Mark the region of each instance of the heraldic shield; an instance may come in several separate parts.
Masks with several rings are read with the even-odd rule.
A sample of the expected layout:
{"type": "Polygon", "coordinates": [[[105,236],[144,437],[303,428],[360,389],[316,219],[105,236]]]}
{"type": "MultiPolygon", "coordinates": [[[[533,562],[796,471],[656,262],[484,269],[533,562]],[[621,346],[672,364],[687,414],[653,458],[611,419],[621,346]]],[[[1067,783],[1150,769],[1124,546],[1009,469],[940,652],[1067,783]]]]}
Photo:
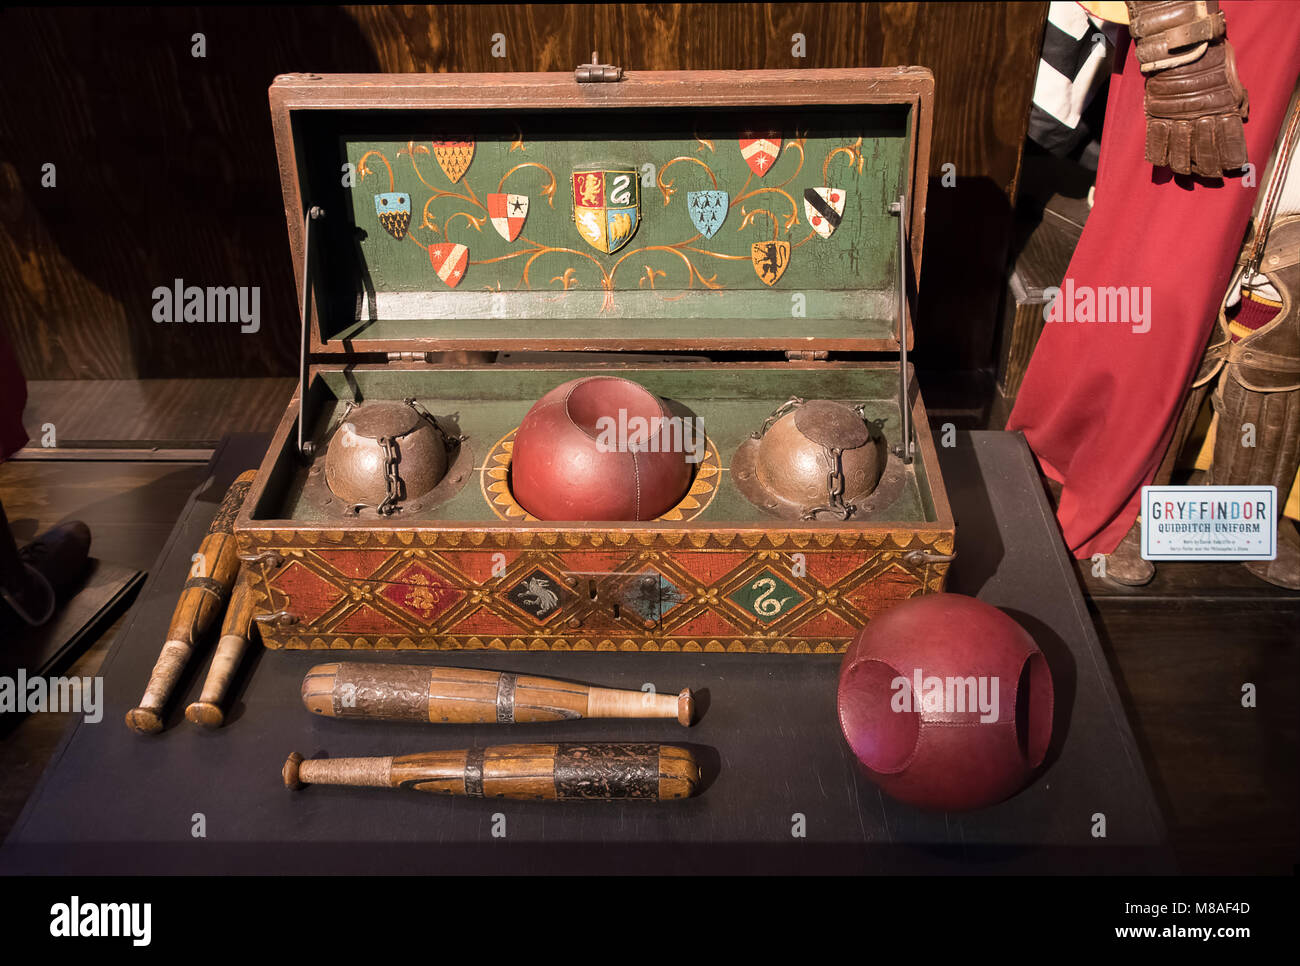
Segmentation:
{"type": "Polygon", "coordinates": [[[514,241],[519,236],[528,212],[529,200],[527,196],[515,194],[491,193],[487,195],[489,218],[494,229],[508,242],[514,241]]]}
{"type": "Polygon", "coordinates": [[[782,138],[774,134],[770,135],[760,135],[738,139],[742,156],[754,174],[761,178],[765,176],[780,155],[782,138]]]}
{"type": "Polygon", "coordinates": [[[764,284],[772,286],[781,278],[789,264],[791,249],[790,243],[786,241],[774,240],[751,244],[751,259],[757,275],[764,284]]]}
{"type": "Polygon", "coordinates": [[[593,169],[575,169],[572,174],[574,223],[579,233],[591,246],[604,253],[613,253],[630,240],[639,225],[639,174],[633,169],[593,169]]]}
{"type": "Polygon", "coordinates": [[[399,240],[403,239],[409,226],[410,218],[410,196],[403,192],[388,192],[374,195],[376,214],[382,226],[390,235],[399,240]]]}
{"type": "Polygon", "coordinates": [[[805,213],[813,230],[823,239],[830,237],[839,226],[842,220],[845,203],[845,191],[838,187],[828,187],[805,188],[804,195],[805,213]]]}
{"type": "Polygon", "coordinates": [[[729,193],[722,190],[704,190],[687,192],[687,207],[694,226],[705,238],[712,238],[720,228],[727,215],[729,208],[729,193]]]}
{"type": "Polygon", "coordinates": [[[467,170],[474,156],[475,142],[455,140],[431,141],[435,157],[443,171],[452,183],[458,182],[467,170]]]}

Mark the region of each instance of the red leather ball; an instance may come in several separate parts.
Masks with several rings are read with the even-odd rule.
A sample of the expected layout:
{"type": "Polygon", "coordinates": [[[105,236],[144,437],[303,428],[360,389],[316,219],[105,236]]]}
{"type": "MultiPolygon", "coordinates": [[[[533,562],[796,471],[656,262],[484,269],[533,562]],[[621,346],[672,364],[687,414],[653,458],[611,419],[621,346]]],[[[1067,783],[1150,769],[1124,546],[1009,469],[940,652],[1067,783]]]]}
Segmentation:
{"type": "Polygon", "coordinates": [[[681,501],[691,482],[691,468],[684,451],[647,451],[668,448],[663,442],[651,442],[652,430],[672,415],[661,399],[634,381],[610,376],[595,376],[568,381],[545,394],[528,412],[516,432],[511,461],[511,487],[515,498],[530,515],[546,521],[634,521],[655,519],[681,501]],[[632,430],[621,434],[610,429],[621,425],[632,430]]]}
{"type": "Polygon", "coordinates": [[[1016,622],[997,608],[971,597],[954,594],[933,594],[905,600],[871,621],[851,642],[841,666],[837,705],[842,733],[870,779],[892,797],[926,809],[956,811],[982,808],[1004,800],[1023,788],[1046,754],[1052,728],[1053,686],[1048,663],[1030,635],[1016,622]]]}

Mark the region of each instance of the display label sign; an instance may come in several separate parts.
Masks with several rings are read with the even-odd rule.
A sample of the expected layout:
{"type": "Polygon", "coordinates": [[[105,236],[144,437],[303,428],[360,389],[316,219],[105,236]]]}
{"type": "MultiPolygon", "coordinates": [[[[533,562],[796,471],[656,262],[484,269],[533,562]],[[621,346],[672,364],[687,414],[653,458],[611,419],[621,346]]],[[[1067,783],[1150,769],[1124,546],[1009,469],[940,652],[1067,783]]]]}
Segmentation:
{"type": "Polygon", "coordinates": [[[1275,486],[1144,486],[1142,490],[1142,558],[1149,560],[1271,560],[1276,558],[1277,491],[1275,486]]]}

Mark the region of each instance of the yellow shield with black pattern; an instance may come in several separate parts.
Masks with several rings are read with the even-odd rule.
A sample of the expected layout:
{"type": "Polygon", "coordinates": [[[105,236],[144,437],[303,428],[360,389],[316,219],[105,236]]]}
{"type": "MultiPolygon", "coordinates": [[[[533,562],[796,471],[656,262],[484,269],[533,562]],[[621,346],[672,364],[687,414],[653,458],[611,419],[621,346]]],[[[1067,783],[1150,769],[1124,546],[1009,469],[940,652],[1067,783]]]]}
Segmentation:
{"type": "Polygon", "coordinates": [[[791,247],[788,241],[773,240],[751,244],[751,259],[757,275],[764,284],[772,287],[782,276],[788,267],[791,255],[791,247]]]}

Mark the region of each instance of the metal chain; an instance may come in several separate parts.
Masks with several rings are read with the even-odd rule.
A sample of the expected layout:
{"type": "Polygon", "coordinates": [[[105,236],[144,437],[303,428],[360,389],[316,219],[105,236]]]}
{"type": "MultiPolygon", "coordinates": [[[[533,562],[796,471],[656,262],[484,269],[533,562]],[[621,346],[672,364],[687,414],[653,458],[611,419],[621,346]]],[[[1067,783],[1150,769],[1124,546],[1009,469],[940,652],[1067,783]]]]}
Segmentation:
{"type": "Polygon", "coordinates": [[[828,496],[829,504],[804,511],[801,519],[814,520],[821,513],[833,513],[841,520],[848,520],[856,510],[856,505],[844,502],[845,483],[842,464],[842,449],[823,446],[823,450],[831,467],[827,475],[828,496]]]}
{"type": "Polygon", "coordinates": [[[386,499],[375,509],[380,516],[387,516],[394,512],[401,495],[402,484],[398,471],[400,455],[395,438],[385,436],[378,439],[379,444],[384,451],[386,461],[385,470],[387,489],[386,499]]]}
{"type": "Polygon", "coordinates": [[[842,450],[837,448],[830,448],[829,452],[832,468],[828,475],[828,486],[830,498],[830,505],[834,507],[844,507],[842,496],[845,488],[845,483],[842,468],[842,450]]]}
{"type": "Polygon", "coordinates": [[[329,442],[342,426],[346,424],[347,417],[355,407],[354,401],[346,401],[344,410],[332,427],[328,428],[325,437],[329,442]]]}
{"type": "Polygon", "coordinates": [[[463,434],[454,436],[448,434],[435,417],[414,398],[407,398],[403,401],[418,414],[432,425],[442,438],[446,447],[457,446],[469,437],[463,434]]]}
{"type": "Polygon", "coordinates": [[[777,420],[805,403],[803,397],[791,396],[788,400],[775,409],[765,421],[760,430],[751,434],[752,439],[761,439],[777,420]]]}
{"type": "MultiPolygon", "coordinates": [[[[399,438],[409,435],[409,431],[393,436],[378,437],[377,441],[384,452],[385,460],[386,498],[375,508],[378,515],[389,516],[399,510],[404,484],[399,474],[400,460],[399,438]]],[[[413,398],[407,398],[402,401],[435,429],[448,449],[458,446],[469,436],[448,434],[435,417],[413,398]]],[[[368,504],[358,502],[348,509],[355,515],[368,508],[368,504]]],[[[350,402],[342,418],[352,409],[350,402]]]]}

